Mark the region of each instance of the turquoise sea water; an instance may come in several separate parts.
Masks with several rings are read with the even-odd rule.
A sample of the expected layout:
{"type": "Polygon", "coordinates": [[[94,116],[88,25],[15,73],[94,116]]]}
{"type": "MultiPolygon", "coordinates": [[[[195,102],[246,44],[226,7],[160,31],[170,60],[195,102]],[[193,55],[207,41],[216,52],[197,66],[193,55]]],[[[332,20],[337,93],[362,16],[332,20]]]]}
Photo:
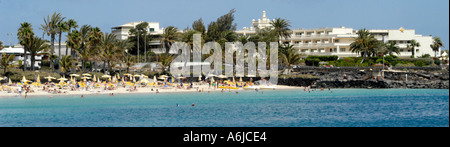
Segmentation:
{"type": "Polygon", "coordinates": [[[237,94],[233,92],[195,93],[126,94],[118,94],[114,96],[102,95],[87,95],[82,99],[78,96],[67,96],[61,97],[55,96],[52,100],[48,97],[32,97],[28,99],[21,97],[0,98],[0,127],[17,126],[38,127],[57,126],[67,127],[72,126],[85,126],[94,127],[98,126],[141,127],[283,127],[449,127],[449,90],[427,89],[332,89],[332,93],[327,90],[309,92],[288,90],[273,90],[261,92],[249,91],[242,91],[237,94]],[[192,102],[196,106],[191,106],[192,102]]]}

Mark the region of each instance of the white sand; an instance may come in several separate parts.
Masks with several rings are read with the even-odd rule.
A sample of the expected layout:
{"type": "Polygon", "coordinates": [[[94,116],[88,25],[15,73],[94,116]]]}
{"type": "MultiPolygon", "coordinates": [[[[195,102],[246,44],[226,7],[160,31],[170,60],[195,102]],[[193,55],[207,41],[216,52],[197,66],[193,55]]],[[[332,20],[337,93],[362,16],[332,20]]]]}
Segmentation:
{"type": "MultiPolygon", "coordinates": [[[[179,89],[175,87],[164,88],[164,89],[160,86],[153,87],[153,86],[142,87],[138,87],[136,91],[130,92],[128,88],[120,87],[114,90],[104,90],[104,88],[95,88],[88,91],[83,90],[77,91],[72,91],[69,89],[58,89],[63,93],[57,94],[51,94],[46,91],[43,91],[42,87],[40,88],[32,86],[31,87],[34,92],[27,94],[27,97],[38,96],[47,96],[52,97],[50,96],[73,95],[90,95],[95,94],[108,95],[112,93],[117,94],[135,94],[152,93],[156,93],[156,89],[158,89],[159,93],[163,93],[184,92],[198,92],[197,87],[204,92],[219,92],[223,89],[210,87],[207,85],[194,85],[192,89],[188,90],[186,88],[182,89],[179,89]]],[[[25,93],[23,90],[21,96],[17,93],[8,93],[5,91],[0,91],[0,98],[17,97],[25,97],[25,93]]],[[[294,89],[303,90],[303,87],[286,86],[282,85],[277,85],[277,90],[288,89],[294,89]]],[[[231,89],[231,91],[240,91],[245,90],[241,88],[239,89],[231,89]]],[[[17,87],[11,86],[13,90],[18,88],[17,87]]],[[[228,91],[228,89],[224,89],[224,91],[228,91]]],[[[50,88],[53,89],[55,88],[50,88]]]]}

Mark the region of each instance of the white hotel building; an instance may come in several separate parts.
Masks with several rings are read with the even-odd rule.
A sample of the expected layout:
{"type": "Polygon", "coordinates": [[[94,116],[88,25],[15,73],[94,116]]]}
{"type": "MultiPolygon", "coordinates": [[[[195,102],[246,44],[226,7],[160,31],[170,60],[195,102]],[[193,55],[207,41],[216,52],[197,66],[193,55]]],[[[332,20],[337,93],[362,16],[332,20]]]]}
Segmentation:
{"type": "MultiPolygon", "coordinates": [[[[144,21],[136,21],[138,22],[134,22],[126,23],[126,24],[114,27],[112,27],[112,34],[116,35],[117,39],[124,40],[129,39],[127,38],[131,35],[129,33],[130,29],[135,28],[135,26],[143,22],[144,21]]],[[[157,37],[161,36],[164,32],[164,28],[160,28],[159,22],[146,22],[149,24],[147,28],[146,28],[150,35],[157,37]]],[[[149,45],[151,50],[156,53],[162,53],[163,51],[161,48],[161,44],[159,40],[157,40],[153,39],[150,43],[149,45]]]]}
{"type": "MultiPolygon", "coordinates": [[[[292,45],[302,53],[308,55],[336,55],[340,57],[359,56],[359,55],[350,51],[350,45],[357,36],[357,30],[350,28],[338,27],[336,28],[301,29],[292,29],[292,33],[290,38],[282,39],[283,42],[292,45]]],[[[415,34],[415,30],[408,30],[401,28],[400,29],[386,30],[369,30],[375,37],[377,39],[384,42],[392,41],[396,41],[401,53],[397,56],[404,57],[409,57],[412,55],[412,51],[407,49],[407,45],[413,39],[420,43],[421,47],[416,47],[415,57],[419,57],[425,54],[433,55],[434,53],[430,46],[432,43],[432,36],[424,36],[415,34]]],[[[256,34],[256,28],[262,29],[268,27],[272,27],[270,24],[271,20],[267,18],[265,10],[263,11],[263,15],[261,19],[253,20],[250,28],[244,28],[235,32],[241,36],[250,36],[256,34]]]]}
{"type": "MultiPolygon", "coordinates": [[[[351,28],[339,27],[334,28],[303,29],[292,29],[291,37],[287,39],[283,38],[283,42],[293,45],[301,53],[308,55],[335,55],[342,57],[359,56],[359,55],[350,51],[350,45],[357,36],[357,31],[351,28]]],[[[424,36],[415,34],[415,30],[411,29],[407,29],[399,28],[401,29],[383,30],[369,30],[375,37],[377,39],[384,42],[392,41],[396,41],[401,53],[397,56],[404,57],[409,57],[412,55],[412,51],[407,49],[407,45],[413,39],[420,43],[421,47],[416,47],[415,57],[419,57],[425,54],[433,55],[434,53],[430,46],[432,43],[432,36],[424,36]]],[[[236,33],[240,36],[248,36],[255,35],[257,28],[261,29],[273,27],[269,24],[273,21],[267,18],[265,10],[263,13],[262,18],[255,20],[253,19],[250,28],[245,27],[241,30],[237,30],[236,33]]],[[[128,38],[130,29],[143,21],[138,22],[133,22],[112,28],[112,34],[116,35],[118,39],[124,40],[128,38]]],[[[159,22],[149,22],[148,32],[153,35],[158,36],[162,35],[164,32],[164,28],[159,28],[159,22]]],[[[159,40],[153,40],[150,45],[152,50],[156,53],[161,53],[161,45],[159,40]]]]}

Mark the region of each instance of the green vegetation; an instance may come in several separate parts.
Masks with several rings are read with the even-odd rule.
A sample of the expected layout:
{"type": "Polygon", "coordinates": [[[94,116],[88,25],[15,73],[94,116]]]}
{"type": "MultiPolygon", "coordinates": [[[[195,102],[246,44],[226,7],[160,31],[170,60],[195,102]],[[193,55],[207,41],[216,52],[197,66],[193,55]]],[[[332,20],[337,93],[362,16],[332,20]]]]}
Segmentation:
{"type": "Polygon", "coordinates": [[[4,42],[0,41],[0,49],[1,51],[4,47],[3,48],[3,43],[4,42]]]}
{"type": "MultiPolygon", "coordinates": [[[[361,57],[347,57],[334,60],[330,60],[335,58],[334,57],[326,56],[308,56],[305,60],[305,64],[309,66],[319,66],[319,62],[327,62],[327,65],[332,65],[338,67],[368,67],[377,64],[382,64],[383,62],[383,57],[381,56],[372,57],[368,58],[364,61],[361,63],[362,60],[365,60],[361,57]]],[[[429,57],[429,55],[424,55],[423,58],[399,58],[393,55],[389,55],[384,57],[384,62],[386,66],[396,66],[403,67],[418,66],[422,67],[423,66],[433,66],[438,65],[441,63],[436,63],[434,59],[429,57]]]]}
{"type": "Polygon", "coordinates": [[[8,67],[9,68],[11,68],[15,66],[11,64],[11,63],[15,57],[15,55],[14,54],[8,55],[7,56],[5,52],[4,54],[3,52],[2,57],[0,61],[0,65],[2,66],[3,70],[3,75],[7,76],[6,75],[8,67]]]}

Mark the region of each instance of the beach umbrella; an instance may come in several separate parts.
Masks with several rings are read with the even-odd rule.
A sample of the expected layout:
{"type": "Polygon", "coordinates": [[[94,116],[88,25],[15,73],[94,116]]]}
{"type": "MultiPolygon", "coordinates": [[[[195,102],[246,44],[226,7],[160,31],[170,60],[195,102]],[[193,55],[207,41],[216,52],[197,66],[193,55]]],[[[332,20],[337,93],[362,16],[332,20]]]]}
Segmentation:
{"type": "Polygon", "coordinates": [[[234,76],[233,79],[233,83],[236,83],[235,80],[234,76]]]}
{"type": "Polygon", "coordinates": [[[0,77],[0,80],[3,80],[5,78],[0,77]]]}
{"type": "Polygon", "coordinates": [[[200,82],[201,80],[201,76],[202,78],[201,74],[198,79],[200,82]]]}
{"type": "Polygon", "coordinates": [[[48,79],[49,83],[52,79],[56,79],[56,78],[49,76],[44,78],[47,79],[48,79]]]}
{"type": "Polygon", "coordinates": [[[40,81],[40,77],[39,74],[36,80],[37,83],[42,83],[40,81]]]}
{"type": "Polygon", "coordinates": [[[134,77],[132,77],[133,84],[134,83],[136,83],[136,81],[134,77]]]}
{"type": "Polygon", "coordinates": [[[97,78],[97,82],[101,82],[98,76],[97,78]]]}
{"type": "Polygon", "coordinates": [[[26,82],[27,81],[24,75],[21,81],[24,82],[26,82]]]}
{"type": "Polygon", "coordinates": [[[120,74],[116,74],[118,81],[120,78],[120,74]]]}
{"type": "Polygon", "coordinates": [[[141,77],[143,75],[139,75],[138,74],[134,75],[134,77],[141,77]]]}
{"type": "Polygon", "coordinates": [[[108,75],[103,75],[102,78],[110,78],[112,76],[108,75]]]}
{"type": "Polygon", "coordinates": [[[208,74],[207,77],[215,77],[217,75],[212,74],[208,74]]]}
{"type": "Polygon", "coordinates": [[[221,79],[226,78],[228,78],[224,75],[219,75],[218,78],[223,78],[221,79]]]}
{"type": "Polygon", "coordinates": [[[239,80],[241,83],[243,81],[241,76],[239,80]]]}
{"type": "Polygon", "coordinates": [[[142,83],[148,83],[150,82],[146,79],[143,79],[139,81],[142,83]]]}
{"type": "Polygon", "coordinates": [[[60,78],[56,80],[65,81],[69,79],[64,78],[60,78]]]}
{"type": "Polygon", "coordinates": [[[132,74],[126,73],[128,74],[124,74],[124,76],[132,76],[132,74]]]}
{"type": "Polygon", "coordinates": [[[96,78],[95,74],[93,78],[94,80],[94,82],[96,78]]]}
{"type": "Polygon", "coordinates": [[[166,79],[166,76],[165,75],[161,75],[157,78],[162,80],[166,79]]]}
{"type": "Polygon", "coordinates": [[[256,77],[256,75],[248,74],[247,77],[256,77]]]}
{"type": "Polygon", "coordinates": [[[90,77],[83,77],[81,78],[85,81],[88,79],[90,79],[90,77]]]}
{"type": "Polygon", "coordinates": [[[85,76],[92,76],[90,74],[86,73],[81,75],[85,76]]]}
{"type": "Polygon", "coordinates": [[[74,77],[72,76],[78,77],[81,75],[75,74],[71,74],[68,76],[74,77]]]}
{"type": "Polygon", "coordinates": [[[10,78],[8,78],[9,80],[8,85],[12,85],[12,83],[10,78]]]}
{"type": "Polygon", "coordinates": [[[174,79],[175,78],[171,77],[171,82],[174,83],[174,79]]]}

